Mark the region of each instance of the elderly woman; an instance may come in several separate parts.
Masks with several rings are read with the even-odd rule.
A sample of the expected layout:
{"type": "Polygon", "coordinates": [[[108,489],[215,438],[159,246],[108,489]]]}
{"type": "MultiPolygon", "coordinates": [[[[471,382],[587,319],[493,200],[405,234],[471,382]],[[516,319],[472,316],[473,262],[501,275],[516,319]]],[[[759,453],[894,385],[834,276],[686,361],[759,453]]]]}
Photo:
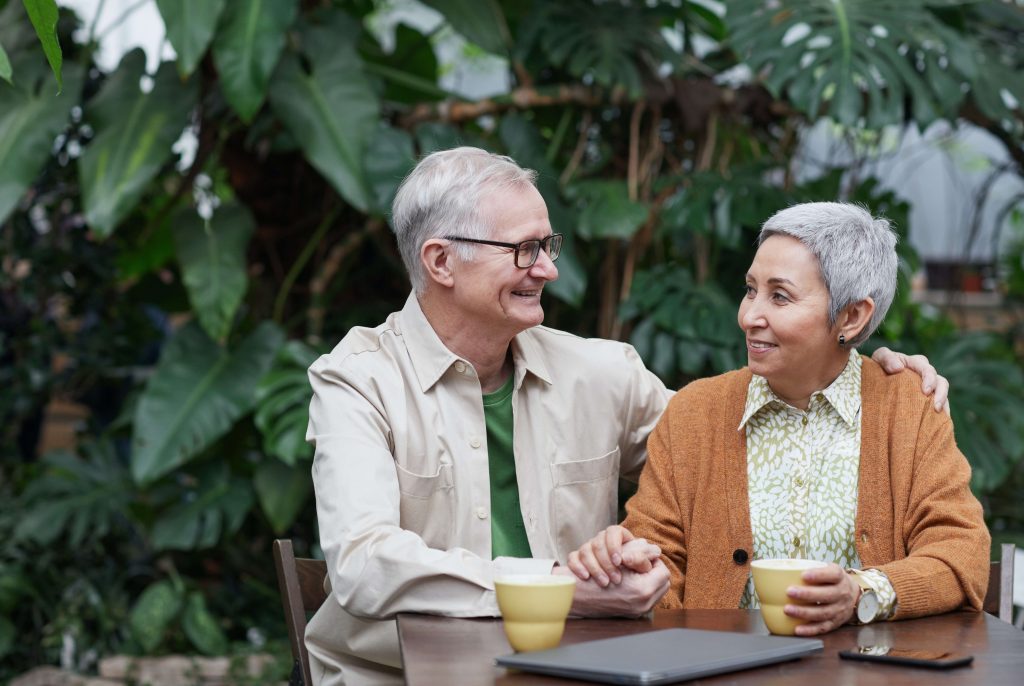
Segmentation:
{"type": "Polygon", "coordinates": [[[887,222],[852,204],[808,203],[780,211],[764,224],[737,315],[747,343],[748,368],[691,383],[675,396],[648,441],[649,458],[622,526],[607,529],[570,556],[569,566],[578,576],[604,583],[621,579],[620,565],[642,572],[659,547],[671,575],[671,586],[660,605],[669,608],[757,608],[749,561],[764,558],[807,558],[831,563],[803,574],[807,586],[790,588],[789,597],[814,604],[785,606],[786,614],[809,621],[797,629],[799,636],[824,633],[849,622],[910,618],[965,607],[980,609],[986,589],[990,539],[979,504],[969,489],[970,467],[956,445],[950,417],[934,411],[908,375],[890,376],[854,349],[878,327],[893,299],[897,278],[896,238],[887,222]]]}

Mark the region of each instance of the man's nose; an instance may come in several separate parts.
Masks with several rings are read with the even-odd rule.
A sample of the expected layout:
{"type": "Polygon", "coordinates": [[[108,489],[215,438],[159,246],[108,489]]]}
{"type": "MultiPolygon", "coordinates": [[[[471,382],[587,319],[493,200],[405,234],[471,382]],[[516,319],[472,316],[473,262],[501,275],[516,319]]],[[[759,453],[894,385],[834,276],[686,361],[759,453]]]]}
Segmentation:
{"type": "Polygon", "coordinates": [[[547,251],[542,249],[539,253],[534,265],[531,266],[530,271],[531,275],[540,278],[550,281],[555,281],[558,277],[558,270],[547,251]]]}

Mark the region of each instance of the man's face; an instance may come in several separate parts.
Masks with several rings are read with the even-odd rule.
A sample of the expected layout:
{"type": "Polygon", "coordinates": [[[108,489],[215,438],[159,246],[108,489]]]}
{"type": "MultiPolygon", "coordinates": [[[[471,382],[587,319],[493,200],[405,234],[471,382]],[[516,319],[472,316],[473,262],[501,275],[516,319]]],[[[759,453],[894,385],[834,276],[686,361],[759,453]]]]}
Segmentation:
{"type": "MultiPolygon", "coordinates": [[[[545,251],[541,250],[534,265],[525,269],[516,267],[513,251],[503,247],[475,244],[473,261],[456,263],[455,300],[467,324],[479,329],[483,334],[509,339],[524,330],[542,323],[544,315],[541,303],[541,293],[545,284],[558,278],[558,270],[545,251]]],[[[488,240],[515,243],[529,239],[543,239],[553,234],[546,206],[540,193],[531,186],[497,191],[485,196],[480,209],[481,218],[490,222],[494,229],[488,240]]]]}

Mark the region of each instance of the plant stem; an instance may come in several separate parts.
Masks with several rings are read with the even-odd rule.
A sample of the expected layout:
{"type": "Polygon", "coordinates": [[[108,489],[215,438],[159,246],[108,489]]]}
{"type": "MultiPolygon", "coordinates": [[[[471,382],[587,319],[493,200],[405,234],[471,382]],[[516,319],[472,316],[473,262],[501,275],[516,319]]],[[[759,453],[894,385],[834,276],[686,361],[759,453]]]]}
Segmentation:
{"type": "MultiPolygon", "coordinates": [[[[104,28],[103,33],[95,37],[101,41],[108,33],[122,24],[130,16],[144,5],[149,3],[152,0],[138,0],[136,3],[130,6],[110,24],[104,28]]],[[[99,13],[97,12],[96,20],[94,20],[94,25],[98,19],[99,13]]],[[[94,35],[91,28],[90,33],[90,39],[94,35]]],[[[102,0],[100,8],[102,10],[102,0]]]]}
{"type": "Polygon", "coordinates": [[[561,147],[570,122],[571,122],[573,110],[571,107],[566,107],[563,112],[558,125],[552,137],[546,153],[546,158],[549,163],[553,162],[558,152],[561,147]]]}
{"type": "Polygon", "coordinates": [[[282,321],[285,307],[289,293],[299,275],[328,230],[340,212],[340,206],[335,206],[327,214],[307,243],[287,274],[276,297],[273,312],[273,320],[279,325],[282,321]]]}
{"type": "Polygon", "coordinates": [[[87,43],[92,44],[96,37],[96,31],[100,17],[101,16],[105,6],[106,0],[99,0],[93,19],[89,27],[87,43]]]}

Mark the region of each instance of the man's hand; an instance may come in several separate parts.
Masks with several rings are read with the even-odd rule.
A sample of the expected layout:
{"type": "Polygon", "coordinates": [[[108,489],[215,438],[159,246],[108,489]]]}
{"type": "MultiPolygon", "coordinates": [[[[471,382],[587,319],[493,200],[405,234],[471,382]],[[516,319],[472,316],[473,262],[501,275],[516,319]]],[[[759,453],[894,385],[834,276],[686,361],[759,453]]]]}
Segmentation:
{"type": "Polygon", "coordinates": [[[872,359],[881,366],[888,374],[894,374],[908,368],[915,372],[922,377],[922,393],[933,396],[933,404],[936,411],[944,410],[949,415],[948,393],[949,387],[948,380],[938,374],[936,370],[923,355],[911,355],[895,352],[886,347],[880,347],[872,354],[872,359]]]}
{"type": "MultiPolygon", "coordinates": [[[[626,569],[621,570],[620,583],[606,587],[599,586],[593,579],[585,581],[578,579],[572,607],[569,614],[576,617],[639,616],[651,610],[669,588],[670,580],[668,569],[661,560],[656,559],[647,573],[639,573],[626,569]]],[[[574,574],[566,567],[555,567],[552,573],[562,575],[574,574]]]]}
{"type": "Polygon", "coordinates": [[[568,566],[579,579],[585,581],[593,579],[599,586],[606,587],[609,583],[620,584],[622,577],[622,567],[639,573],[645,573],[651,570],[654,562],[661,556],[661,548],[642,539],[637,539],[629,530],[617,525],[613,525],[595,536],[569,555],[568,566]]]}
{"type": "Polygon", "coordinates": [[[847,623],[853,616],[861,589],[858,583],[839,565],[832,563],[825,567],[807,570],[800,576],[807,586],[791,586],[787,591],[787,595],[791,598],[810,603],[810,605],[786,604],[784,610],[786,615],[796,618],[808,620],[808,624],[797,626],[795,630],[798,636],[812,636],[829,632],[847,623]]]}

